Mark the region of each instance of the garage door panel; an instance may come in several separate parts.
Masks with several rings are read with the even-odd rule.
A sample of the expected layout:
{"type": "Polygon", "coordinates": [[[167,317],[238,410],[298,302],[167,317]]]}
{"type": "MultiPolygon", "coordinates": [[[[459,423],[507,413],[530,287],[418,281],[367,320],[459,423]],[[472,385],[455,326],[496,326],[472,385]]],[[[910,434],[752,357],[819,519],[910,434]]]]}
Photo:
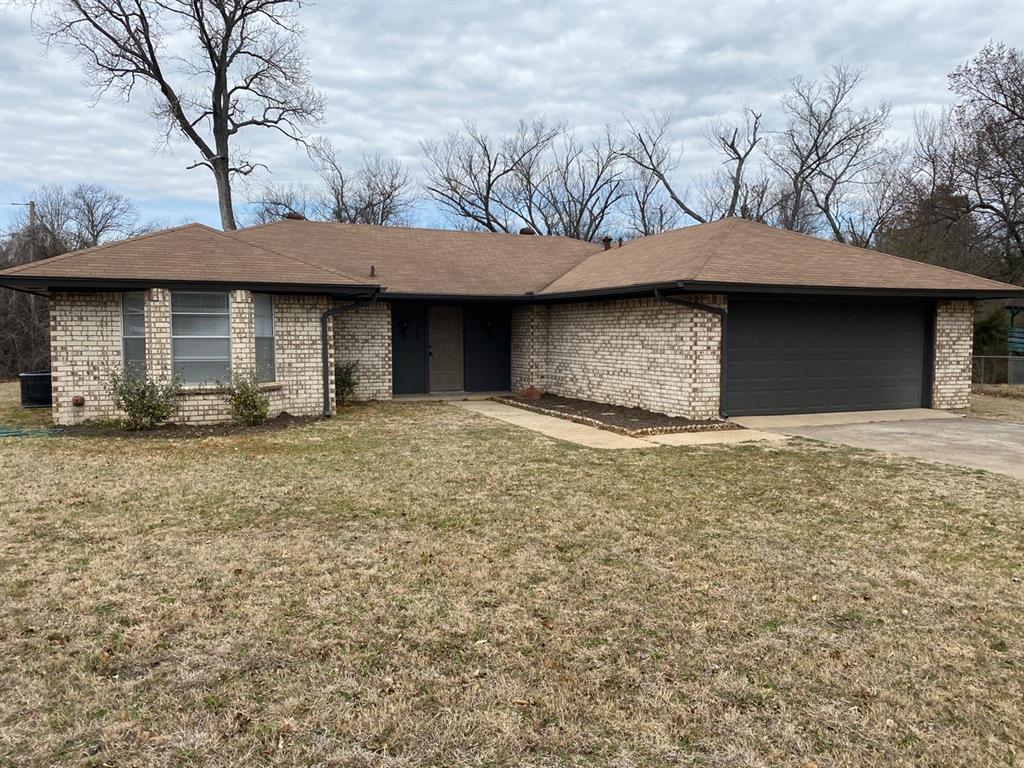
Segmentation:
{"type": "Polygon", "coordinates": [[[731,299],[729,307],[725,409],[729,415],[743,415],[921,407],[924,398],[925,350],[929,333],[929,305],[923,302],[899,302],[731,299]]]}

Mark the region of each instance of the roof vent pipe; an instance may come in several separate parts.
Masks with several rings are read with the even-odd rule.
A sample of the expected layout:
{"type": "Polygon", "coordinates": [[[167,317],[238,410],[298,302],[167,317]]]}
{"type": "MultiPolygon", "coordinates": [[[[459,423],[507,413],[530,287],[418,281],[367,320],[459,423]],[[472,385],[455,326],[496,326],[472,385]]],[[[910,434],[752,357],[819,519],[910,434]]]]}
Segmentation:
{"type": "Polygon", "coordinates": [[[376,276],[375,269],[375,265],[370,264],[370,277],[374,277],[376,276]]]}
{"type": "Polygon", "coordinates": [[[610,250],[613,239],[609,236],[605,236],[602,240],[603,245],[605,250],[610,250]]]}
{"type": "Polygon", "coordinates": [[[305,221],[306,217],[302,214],[298,212],[294,211],[289,211],[283,215],[283,218],[287,220],[305,221]]]}

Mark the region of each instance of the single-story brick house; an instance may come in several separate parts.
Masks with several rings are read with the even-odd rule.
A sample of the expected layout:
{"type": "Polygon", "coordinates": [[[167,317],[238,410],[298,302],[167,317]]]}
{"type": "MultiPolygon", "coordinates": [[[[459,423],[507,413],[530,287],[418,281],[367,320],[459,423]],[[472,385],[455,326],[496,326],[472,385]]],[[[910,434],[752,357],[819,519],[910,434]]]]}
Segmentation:
{"type": "Polygon", "coordinates": [[[1023,289],[966,274],[731,218],[612,246],[556,237],[365,226],[287,219],[228,233],[192,224],[0,271],[0,286],[45,293],[50,301],[53,417],[58,425],[117,415],[105,387],[111,371],[127,366],[162,381],[176,375],[184,386],[176,421],[209,422],[227,419],[227,407],[214,383],[238,375],[256,375],[267,391],[273,414],[314,415],[334,408],[333,363],[358,361],[358,398],[382,400],[409,393],[538,390],[694,418],[763,414],[918,407],[959,408],[969,405],[974,300],[1024,295],[1023,289]]]}

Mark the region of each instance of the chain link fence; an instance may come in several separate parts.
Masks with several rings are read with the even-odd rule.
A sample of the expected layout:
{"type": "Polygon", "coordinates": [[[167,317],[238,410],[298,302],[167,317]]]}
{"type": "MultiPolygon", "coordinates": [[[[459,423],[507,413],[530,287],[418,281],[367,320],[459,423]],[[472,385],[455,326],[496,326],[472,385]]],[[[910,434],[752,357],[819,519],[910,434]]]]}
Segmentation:
{"type": "Polygon", "coordinates": [[[979,384],[999,384],[1024,385],[1024,356],[975,356],[973,360],[972,383],[979,384]]]}

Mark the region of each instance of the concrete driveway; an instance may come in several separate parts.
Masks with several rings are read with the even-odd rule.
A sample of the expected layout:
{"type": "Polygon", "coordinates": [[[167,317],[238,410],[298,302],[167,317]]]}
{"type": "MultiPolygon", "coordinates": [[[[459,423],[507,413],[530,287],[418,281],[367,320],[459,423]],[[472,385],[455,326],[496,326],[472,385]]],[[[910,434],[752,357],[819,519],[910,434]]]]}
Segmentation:
{"type": "Polygon", "coordinates": [[[972,418],[922,418],[918,416],[912,420],[880,421],[823,425],[769,425],[760,420],[757,429],[880,451],[1003,474],[1024,481],[1024,425],[972,418]]]}

